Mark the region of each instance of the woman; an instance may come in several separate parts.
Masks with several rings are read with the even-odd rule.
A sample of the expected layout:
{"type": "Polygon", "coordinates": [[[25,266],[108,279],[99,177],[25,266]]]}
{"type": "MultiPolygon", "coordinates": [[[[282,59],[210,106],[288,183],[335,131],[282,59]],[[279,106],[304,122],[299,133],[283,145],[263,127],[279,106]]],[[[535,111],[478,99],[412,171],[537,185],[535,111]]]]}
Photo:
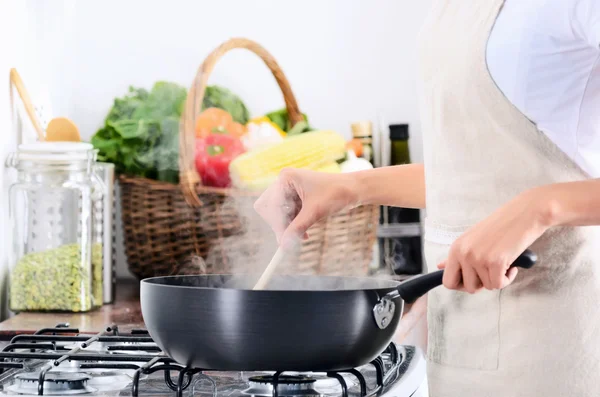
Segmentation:
{"type": "Polygon", "coordinates": [[[366,203],[426,209],[425,254],[429,269],[445,268],[444,285],[428,294],[428,375],[431,396],[597,396],[600,381],[600,233],[594,225],[600,225],[600,179],[600,141],[600,0],[506,0],[464,1],[436,0],[421,36],[420,89],[424,147],[424,165],[415,164],[333,176],[301,170],[286,170],[257,202],[256,209],[273,228],[281,244],[290,245],[316,221],[343,208],[366,203]],[[507,269],[513,260],[528,247],[538,254],[538,263],[530,270],[507,269]],[[291,223],[283,221],[283,211],[291,211],[291,223]]]}

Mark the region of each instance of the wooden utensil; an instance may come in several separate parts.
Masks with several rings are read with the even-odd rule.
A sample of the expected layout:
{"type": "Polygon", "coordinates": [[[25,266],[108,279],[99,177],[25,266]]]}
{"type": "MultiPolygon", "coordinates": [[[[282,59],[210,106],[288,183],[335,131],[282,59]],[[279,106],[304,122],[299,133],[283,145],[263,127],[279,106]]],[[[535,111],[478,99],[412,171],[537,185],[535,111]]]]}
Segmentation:
{"type": "Polygon", "coordinates": [[[80,133],[76,125],[70,119],[63,117],[54,118],[48,123],[45,132],[35,107],[32,102],[27,90],[20,75],[14,67],[10,71],[10,80],[17,90],[36,132],[40,141],[70,141],[77,142],[81,141],[80,133]]]}
{"type": "Polygon", "coordinates": [[[44,131],[30,97],[20,76],[16,69],[12,68],[10,71],[10,80],[17,90],[20,96],[25,108],[34,127],[40,140],[44,140],[44,131]]]}
{"type": "Polygon", "coordinates": [[[266,286],[272,277],[277,267],[283,260],[285,256],[285,251],[280,247],[279,247],[268,265],[255,285],[253,290],[263,290],[266,286]]]}
{"type": "Polygon", "coordinates": [[[58,117],[52,119],[49,123],[46,130],[46,134],[45,141],[68,141],[77,142],[81,141],[80,133],[77,126],[69,119],[65,117],[58,117]]]}

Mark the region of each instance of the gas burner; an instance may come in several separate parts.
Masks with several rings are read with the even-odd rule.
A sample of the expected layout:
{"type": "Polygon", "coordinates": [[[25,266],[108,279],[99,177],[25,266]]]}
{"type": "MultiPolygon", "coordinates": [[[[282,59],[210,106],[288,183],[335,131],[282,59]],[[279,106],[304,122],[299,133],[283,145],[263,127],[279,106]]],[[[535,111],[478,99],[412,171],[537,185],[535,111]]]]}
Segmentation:
{"type": "MultiPolygon", "coordinates": [[[[123,370],[119,371],[113,371],[98,369],[86,369],[85,371],[89,373],[91,377],[87,384],[92,387],[100,391],[108,390],[123,389],[130,385],[131,383],[134,371],[123,370]]],[[[141,376],[140,379],[146,379],[148,376],[141,376]]]]}
{"type": "MultiPolygon", "coordinates": [[[[76,343],[68,343],[61,346],[67,350],[71,350],[79,348],[82,353],[93,353],[107,355],[121,355],[154,356],[158,355],[160,351],[155,343],[151,342],[94,342],[83,347],[81,342],[76,343]]],[[[120,369],[119,373],[111,373],[103,368],[87,368],[83,371],[95,375],[89,383],[93,386],[99,377],[106,379],[110,382],[110,378],[121,378],[113,380],[123,382],[123,374],[131,379],[135,373],[135,369],[120,369]]],[[[80,361],[76,360],[68,361],[63,361],[58,367],[60,371],[67,372],[81,372],[81,366],[92,363],[103,364],[107,364],[111,361],[98,359],[89,361],[80,361]]],[[[143,361],[127,362],[138,366],[142,366],[149,360],[143,361]]],[[[147,376],[143,375],[139,379],[143,379],[147,376]]]]}
{"type": "Polygon", "coordinates": [[[273,396],[273,387],[276,386],[277,397],[290,397],[294,396],[311,397],[320,397],[322,394],[315,390],[314,386],[316,379],[304,376],[292,376],[282,375],[278,376],[272,375],[265,375],[261,376],[249,377],[249,387],[242,392],[246,395],[256,397],[269,397],[273,396]]]}
{"type": "Polygon", "coordinates": [[[344,371],[322,372],[258,372],[216,371],[188,368],[177,363],[163,353],[146,331],[136,330],[126,333],[120,333],[117,327],[109,327],[96,335],[80,334],[78,330],[60,327],[41,329],[34,334],[23,334],[15,336],[10,343],[0,348],[0,397],[8,397],[18,395],[37,395],[43,388],[43,394],[54,397],[63,396],[108,396],[143,397],[148,395],[159,397],[207,397],[394,397],[417,396],[416,391],[423,388],[425,377],[425,362],[422,352],[411,346],[397,346],[393,343],[371,363],[361,367],[344,371]],[[47,372],[43,384],[39,384],[40,368],[47,372]]]}
{"type": "MultiPolygon", "coordinates": [[[[78,373],[50,372],[45,375],[44,390],[44,395],[74,395],[91,393],[97,391],[87,385],[90,377],[84,374],[78,373]]],[[[34,395],[38,394],[39,377],[39,373],[33,372],[28,372],[15,375],[15,383],[6,389],[10,392],[18,394],[34,395]]]]}

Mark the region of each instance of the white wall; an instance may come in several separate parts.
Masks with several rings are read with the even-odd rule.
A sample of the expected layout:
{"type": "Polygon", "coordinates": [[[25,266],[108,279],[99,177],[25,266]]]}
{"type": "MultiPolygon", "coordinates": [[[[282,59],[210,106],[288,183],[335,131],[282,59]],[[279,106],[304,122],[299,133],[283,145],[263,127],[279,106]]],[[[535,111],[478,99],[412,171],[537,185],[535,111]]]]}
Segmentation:
{"type": "MultiPolygon", "coordinates": [[[[158,79],[168,79],[188,86],[204,57],[216,46],[230,37],[242,36],[258,41],[274,55],[289,78],[302,110],[307,113],[315,125],[348,133],[350,121],[366,118],[374,120],[379,112],[390,122],[410,122],[415,133],[415,152],[420,152],[414,82],[415,66],[415,38],[430,1],[398,0],[304,0],[300,1],[262,0],[178,1],[106,0],[73,3],[75,19],[71,28],[72,56],[67,57],[69,74],[65,76],[65,89],[54,93],[61,106],[78,124],[86,137],[92,135],[100,124],[115,96],[123,94],[129,85],[149,86],[158,79]]],[[[255,115],[283,105],[277,86],[262,63],[251,54],[239,51],[227,55],[217,67],[210,82],[226,85],[241,95],[255,115]]],[[[49,30],[57,30],[47,22],[49,30]]]]}
{"type": "MultiPolygon", "coordinates": [[[[283,68],[297,97],[300,106],[316,127],[334,129],[349,136],[349,123],[362,119],[381,120],[385,123],[410,122],[413,157],[418,162],[421,158],[421,143],[415,94],[415,67],[416,37],[431,0],[242,0],[196,1],[92,0],[84,1],[62,0],[48,1],[26,0],[29,7],[35,9],[29,19],[38,23],[37,41],[43,61],[34,66],[46,70],[52,107],[56,115],[65,115],[77,122],[86,140],[97,130],[116,96],[122,95],[129,85],[150,87],[155,81],[163,79],[189,85],[199,65],[212,49],[228,38],[239,36],[256,40],[272,53],[283,68]]],[[[283,106],[277,86],[262,63],[250,53],[239,51],[229,54],[218,64],[210,82],[229,87],[243,97],[254,116],[283,106]]]]}
{"type": "MultiPolygon", "coordinates": [[[[23,112],[15,90],[12,99],[9,78],[10,68],[16,68],[23,77],[32,84],[27,84],[32,96],[38,96],[38,90],[33,87],[42,87],[38,82],[45,80],[45,71],[39,69],[40,61],[36,35],[39,31],[34,19],[33,3],[9,0],[0,0],[0,160],[3,165],[8,154],[14,150],[18,139],[18,135],[22,135],[22,141],[35,140],[35,134],[31,125],[23,112]]],[[[8,189],[14,175],[3,167],[0,173],[0,218],[5,220],[0,228],[0,319],[7,315],[7,303],[5,297],[8,265],[7,260],[7,253],[10,248],[7,240],[10,235],[8,227],[8,189]]]]}

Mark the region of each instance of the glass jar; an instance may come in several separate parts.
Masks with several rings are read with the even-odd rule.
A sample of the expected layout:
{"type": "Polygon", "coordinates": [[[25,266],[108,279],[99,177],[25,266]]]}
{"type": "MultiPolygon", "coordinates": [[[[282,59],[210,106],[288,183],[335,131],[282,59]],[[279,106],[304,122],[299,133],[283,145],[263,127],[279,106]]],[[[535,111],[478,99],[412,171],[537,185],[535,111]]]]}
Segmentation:
{"type": "Polygon", "coordinates": [[[9,291],[9,307],[13,312],[32,311],[54,311],[83,312],[102,305],[102,238],[97,235],[104,231],[98,226],[101,209],[95,208],[96,203],[102,200],[104,187],[94,171],[96,152],[91,144],[76,142],[40,142],[18,146],[18,151],[8,156],[7,166],[17,170],[17,181],[9,188],[9,212],[12,235],[12,245],[9,251],[10,278],[9,291]]]}
{"type": "Polygon", "coordinates": [[[374,164],[373,135],[372,132],[372,123],[369,121],[364,121],[362,122],[356,122],[351,124],[353,138],[359,140],[362,145],[362,153],[361,157],[369,161],[373,166],[374,164]]]}

